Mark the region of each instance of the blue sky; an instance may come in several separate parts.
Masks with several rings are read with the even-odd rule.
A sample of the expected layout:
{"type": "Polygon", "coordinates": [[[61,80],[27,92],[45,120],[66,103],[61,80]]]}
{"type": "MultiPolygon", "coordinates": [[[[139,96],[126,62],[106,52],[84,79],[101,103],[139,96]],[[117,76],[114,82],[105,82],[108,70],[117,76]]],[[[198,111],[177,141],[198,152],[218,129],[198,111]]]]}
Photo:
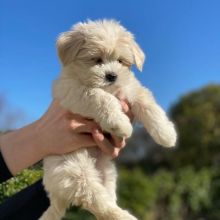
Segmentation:
{"type": "Polygon", "coordinates": [[[117,1],[85,0],[76,1],[70,0],[40,0],[36,1],[20,0],[0,0],[0,94],[5,95],[11,105],[24,111],[28,117],[28,122],[35,120],[45,112],[51,100],[51,83],[59,75],[60,65],[56,54],[55,43],[58,33],[68,30],[74,23],[88,19],[111,18],[118,20],[134,34],[138,42],[146,53],[147,58],[142,74],[135,70],[137,76],[143,84],[151,89],[160,104],[167,110],[181,95],[210,83],[220,83],[220,1],[216,0],[138,0],[117,1]]]}

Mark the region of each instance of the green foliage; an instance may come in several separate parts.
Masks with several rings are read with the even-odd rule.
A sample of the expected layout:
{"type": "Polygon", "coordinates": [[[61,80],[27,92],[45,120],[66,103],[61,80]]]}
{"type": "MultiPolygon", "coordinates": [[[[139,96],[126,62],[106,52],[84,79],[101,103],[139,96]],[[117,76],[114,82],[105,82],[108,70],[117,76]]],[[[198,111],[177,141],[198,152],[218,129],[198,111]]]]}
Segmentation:
{"type": "Polygon", "coordinates": [[[12,178],[6,182],[0,184],[0,203],[4,201],[7,197],[11,196],[18,192],[24,188],[32,184],[42,177],[42,170],[36,170],[26,169],[15,177],[12,178]]]}
{"type": "Polygon", "coordinates": [[[181,98],[179,102],[171,108],[171,115],[176,124],[179,134],[179,145],[177,149],[171,156],[172,163],[175,167],[179,166],[178,167],[192,164],[193,160],[193,166],[199,167],[212,165],[214,163],[220,163],[220,152],[219,150],[220,142],[220,86],[219,85],[210,85],[198,91],[189,94],[181,98]]]}
{"type": "Polygon", "coordinates": [[[81,209],[76,207],[72,207],[72,208],[68,210],[66,216],[62,219],[65,220],[71,220],[75,219],[80,220],[95,220],[95,217],[87,211],[81,209]]]}
{"type": "Polygon", "coordinates": [[[219,220],[220,218],[220,172],[218,168],[214,171],[214,175],[211,181],[211,189],[210,198],[211,202],[209,206],[203,210],[203,213],[207,220],[219,220]]]}
{"type": "MultiPolygon", "coordinates": [[[[155,174],[145,174],[140,168],[136,168],[129,170],[124,168],[120,169],[120,172],[118,184],[119,204],[123,207],[129,210],[141,220],[181,220],[185,219],[190,220],[195,220],[203,217],[207,220],[215,220],[219,219],[220,209],[219,193],[220,191],[220,171],[216,170],[215,172],[209,168],[204,168],[198,171],[191,167],[186,167],[174,172],[160,169],[155,174]]],[[[6,183],[0,185],[0,196],[2,202],[4,199],[36,181],[42,176],[42,171],[38,170],[25,170],[16,177],[11,179],[6,183]]],[[[86,211],[73,207],[67,213],[64,219],[67,220],[73,219],[84,220],[95,220],[94,216],[86,211]]]]}
{"type": "Polygon", "coordinates": [[[145,176],[141,170],[137,168],[131,171],[127,170],[128,169],[123,169],[120,171],[118,184],[119,190],[118,189],[119,197],[119,201],[122,207],[127,208],[128,208],[134,213],[138,216],[140,217],[144,216],[146,212],[155,202],[156,201],[155,186],[150,179],[145,176]]]}
{"type": "Polygon", "coordinates": [[[159,170],[154,174],[146,174],[138,168],[132,170],[122,169],[120,173],[119,184],[119,198],[120,204],[128,209],[142,220],[151,220],[155,219],[160,220],[165,220],[198,219],[204,217],[203,211],[211,210],[214,204],[214,197],[210,196],[212,193],[212,186],[216,184],[216,180],[214,179],[216,172],[209,168],[204,168],[198,171],[191,167],[186,167],[174,172],[166,170],[159,170]]]}

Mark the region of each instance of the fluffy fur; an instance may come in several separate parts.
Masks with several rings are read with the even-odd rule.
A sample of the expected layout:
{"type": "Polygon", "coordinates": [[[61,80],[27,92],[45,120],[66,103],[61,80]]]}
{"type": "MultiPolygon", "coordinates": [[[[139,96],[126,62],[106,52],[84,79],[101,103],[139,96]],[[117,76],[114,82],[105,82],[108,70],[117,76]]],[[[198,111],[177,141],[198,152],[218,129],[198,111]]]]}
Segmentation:
{"type": "MultiPolygon", "coordinates": [[[[62,71],[60,77],[55,82],[53,88],[53,96],[60,101],[61,105],[73,112],[89,118],[93,118],[100,125],[103,130],[120,137],[130,137],[132,133],[132,126],[128,118],[123,112],[120,104],[115,94],[119,92],[123,94],[129,102],[135,118],[143,124],[149,133],[157,143],[166,147],[174,146],[176,141],[176,133],[172,122],[170,122],[162,108],[157,104],[151,92],[140,84],[131,71],[132,64],[135,64],[140,71],[144,62],[144,54],[134,39],[133,35],[129,32],[117,22],[112,20],[100,20],[98,21],[89,21],[85,23],[78,23],[71,30],[60,35],[57,42],[58,53],[62,64],[62,71]],[[105,76],[108,74],[115,76],[109,78],[105,76]]],[[[64,216],[66,208],[72,205],[80,206],[94,214],[98,220],[136,220],[136,218],[126,211],[121,209],[116,202],[116,183],[117,173],[114,165],[110,158],[106,156],[97,148],[85,148],[69,154],[60,156],[50,156],[44,159],[44,176],[43,181],[49,197],[51,204],[40,219],[43,220],[56,220],[60,219],[64,216]]]]}

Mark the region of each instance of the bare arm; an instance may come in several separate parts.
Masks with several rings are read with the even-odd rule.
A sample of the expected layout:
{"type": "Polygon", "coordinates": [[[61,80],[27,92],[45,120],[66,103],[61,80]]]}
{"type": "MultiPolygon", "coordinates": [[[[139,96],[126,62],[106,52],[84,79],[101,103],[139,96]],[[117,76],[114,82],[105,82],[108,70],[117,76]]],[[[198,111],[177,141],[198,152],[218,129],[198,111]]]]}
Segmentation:
{"type": "MultiPolygon", "coordinates": [[[[61,107],[57,101],[54,101],[51,105],[46,113],[37,121],[27,126],[0,136],[0,150],[10,171],[13,175],[34,164],[50,154],[63,154],[74,151],[81,147],[88,147],[98,145],[103,152],[114,157],[116,157],[125,144],[125,141],[112,136],[112,140],[107,140],[103,135],[98,126],[95,122],[84,118],[79,115],[72,114],[61,107]]],[[[129,110],[125,102],[121,104],[127,113],[129,110]]]]}
{"type": "Polygon", "coordinates": [[[75,150],[81,147],[87,147],[96,145],[91,135],[87,134],[84,134],[84,132],[91,133],[93,129],[97,127],[95,123],[87,120],[77,115],[71,115],[65,110],[56,102],[53,102],[48,111],[44,114],[42,118],[35,122],[22,128],[6,134],[0,137],[0,149],[8,167],[12,174],[15,174],[24,169],[34,164],[42,159],[46,156],[52,154],[62,154],[70,152],[75,150]]]}

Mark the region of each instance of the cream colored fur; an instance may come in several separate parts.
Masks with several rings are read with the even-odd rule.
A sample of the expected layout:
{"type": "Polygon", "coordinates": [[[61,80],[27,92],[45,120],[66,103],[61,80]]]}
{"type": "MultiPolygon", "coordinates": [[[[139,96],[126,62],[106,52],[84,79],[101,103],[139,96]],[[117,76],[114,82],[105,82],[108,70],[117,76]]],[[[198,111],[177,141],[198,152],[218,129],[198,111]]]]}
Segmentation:
{"type": "MultiPolygon", "coordinates": [[[[170,122],[162,108],[157,104],[151,92],[140,84],[130,69],[132,64],[136,64],[137,68],[141,71],[144,61],[144,54],[134,39],[133,35],[118,23],[112,20],[101,20],[97,21],[89,21],[86,23],[78,23],[71,30],[60,35],[57,42],[58,53],[62,64],[62,71],[60,77],[55,82],[53,88],[53,96],[60,101],[61,105],[73,112],[89,118],[93,118],[100,125],[103,130],[119,137],[130,137],[132,133],[132,126],[128,118],[122,111],[121,105],[115,95],[120,91],[130,103],[133,114],[145,127],[149,133],[157,143],[166,147],[174,146],[176,141],[176,133],[172,122],[170,122]],[[114,73],[118,76],[115,82],[110,82],[106,80],[106,73],[114,73]]],[[[126,211],[121,209],[116,202],[116,183],[117,173],[114,165],[110,158],[106,156],[97,148],[85,148],[66,155],[58,156],[50,156],[44,159],[44,177],[43,181],[49,197],[51,204],[40,219],[43,220],[56,220],[60,219],[64,216],[66,208],[72,205],[80,206],[94,214],[98,220],[136,220],[136,218],[126,211]]]]}

